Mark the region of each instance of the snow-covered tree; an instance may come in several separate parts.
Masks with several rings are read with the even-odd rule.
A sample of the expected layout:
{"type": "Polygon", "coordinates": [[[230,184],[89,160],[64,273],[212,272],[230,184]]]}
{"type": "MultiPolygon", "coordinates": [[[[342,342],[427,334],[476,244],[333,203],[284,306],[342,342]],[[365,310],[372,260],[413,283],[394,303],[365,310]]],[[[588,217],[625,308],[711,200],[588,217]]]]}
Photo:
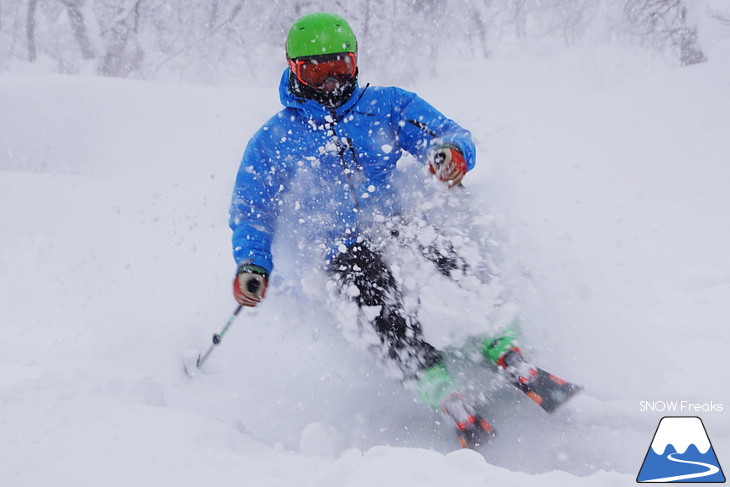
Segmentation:
{"type": "Polygon", "coordinates": [[[697,30],[691,23],[687,6],[683,0],[627,0],[625,6],[626,15],[630,26],[639,37],[658,46],[670,45],[678,51],[681,62],[685,65],[693,64],[705,61],[706,58],[699,44],[697,30]]]}
{"type": "Polygon", "coordinates": [[[305,13],[320,10],[333,11],[348,19],[359,36],[361,59],[380,73],[398,78],[426,75],[435,67],[438,56],[484,57],[499,49],[504,42],[538,42],[557,41],[567,44],[605,39],[634,39],[657,48],[675,50],[683,65],[705,60],[688,0],[500,0],[206,0],[5,0],[0,3],[0,68],[13,59],[54,61],[59,72],[93,72],[114,77],[171,77],[191,79],[213,79],[221,75],[245,73],[255,77],[263,70],[284,67],[282,47],[290,23],[305,13]]]}

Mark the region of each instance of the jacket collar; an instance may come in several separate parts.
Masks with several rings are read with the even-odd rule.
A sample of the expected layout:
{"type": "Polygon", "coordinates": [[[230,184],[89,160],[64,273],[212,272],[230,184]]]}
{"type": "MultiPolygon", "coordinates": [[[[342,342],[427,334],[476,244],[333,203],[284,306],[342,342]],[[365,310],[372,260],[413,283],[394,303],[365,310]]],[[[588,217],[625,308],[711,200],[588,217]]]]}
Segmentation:
{"type": "Polygon", "coordinates": [[[284,70],[281,79],[279,89],[281,103],[286,107],[295,109],[300,112],[303,116],[317,120],[325,120],[325,117],[332,116],[333,112],[338,120],[348,111],[354,106],[361,97],[364,90],[357,84],[350,98],[342,105],[333,110],[326,107],[314,100],[300,97],[291,92],[289,84],[290,68],[284,70]]]}

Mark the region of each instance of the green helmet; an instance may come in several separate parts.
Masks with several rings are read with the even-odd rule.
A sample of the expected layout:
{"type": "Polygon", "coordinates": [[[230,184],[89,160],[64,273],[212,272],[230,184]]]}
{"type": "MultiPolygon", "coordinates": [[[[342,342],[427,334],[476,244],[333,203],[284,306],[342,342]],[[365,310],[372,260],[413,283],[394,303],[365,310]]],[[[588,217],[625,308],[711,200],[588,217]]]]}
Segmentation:
{"type": "Polygon", "coordinates": [[[289,31],[286,42],[286,54],[288,59],[293,59],[301,57],[347,52],[356,53],[357,49],[357,43],[356,38],[349,24],[341,17],[332,13],[319,12],[306,15],[295,21],[289,31]]]}

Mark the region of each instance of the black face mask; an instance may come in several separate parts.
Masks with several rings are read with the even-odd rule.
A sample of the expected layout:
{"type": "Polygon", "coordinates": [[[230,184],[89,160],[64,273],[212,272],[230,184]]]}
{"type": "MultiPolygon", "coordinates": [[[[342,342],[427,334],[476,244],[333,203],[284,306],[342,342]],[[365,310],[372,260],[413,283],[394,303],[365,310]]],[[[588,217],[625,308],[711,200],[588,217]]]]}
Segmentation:
{"type": "Polygon", "coordinates": [[[300,82],[294,74],[290,72],[289,83],[290,88],[293,94],[303,98],[315,100],[327,108],[337,108],[342,105],[350,98],[356,87],[358,73],[356,71],[355,75],[349,80],[332,92],[324,92],[308,86],[300,82]]]}

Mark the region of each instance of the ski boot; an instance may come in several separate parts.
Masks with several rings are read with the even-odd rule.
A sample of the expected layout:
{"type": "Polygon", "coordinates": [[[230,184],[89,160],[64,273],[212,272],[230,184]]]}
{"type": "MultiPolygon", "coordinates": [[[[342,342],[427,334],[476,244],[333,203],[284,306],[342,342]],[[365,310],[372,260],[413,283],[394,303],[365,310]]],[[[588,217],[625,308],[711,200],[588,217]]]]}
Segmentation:
{"type": "Polygon", "coordinates": [[[476,412],[474,408],[467,402],[464,396],[457,391],[455,381],[443,363],[439,362],[421,373],[416,386],[418,392],[425,404],[437,411],[446,419],[456,427],[457,439],[462,448],[475,448],[484,443],[496,434],[492,426],[476,412]]]}
{"type": "Polygon", "coordinates": [[[483,340],[483,354],[485,358],[496,364],[498,368],[507,378],[509,382],[518,388],[546,411],[551,413],[573,396],[582,390],[582,387],[566,381],[526,361],[515,339],[515,331],[507,330],[504,335],[493,339],[483,340]]]}

